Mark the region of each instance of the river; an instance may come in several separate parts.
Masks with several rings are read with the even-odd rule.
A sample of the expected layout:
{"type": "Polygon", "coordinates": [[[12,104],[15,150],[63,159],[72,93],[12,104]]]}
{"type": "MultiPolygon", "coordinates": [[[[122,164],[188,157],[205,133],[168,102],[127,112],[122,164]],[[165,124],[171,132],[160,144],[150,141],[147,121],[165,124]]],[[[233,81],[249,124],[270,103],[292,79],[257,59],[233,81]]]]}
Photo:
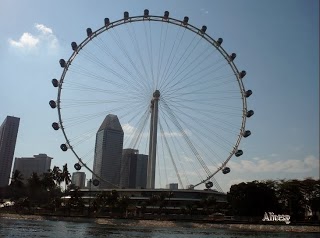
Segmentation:
{"type": "Polygon", "coordinates": [[[0,218],[0,237],[33,237],[50,238],[77,237],[75,238],[85,237],[89,238],[94,237],[125,238],[207,238],[211,237],[222,238],[240,238],[244,237],[249,238],[265,238],[269,237],[288,238],[314,238],[319,237],[319,233],[270,232],[261,232],[247,231],[213,228],[207,229],[201,228],[181,227],[174,227],[162,228],[158,227],[136,226],[111,225],[87,221],[83,222],[44,220],[46,219],[32,220],[5,218],[0,218]]]}

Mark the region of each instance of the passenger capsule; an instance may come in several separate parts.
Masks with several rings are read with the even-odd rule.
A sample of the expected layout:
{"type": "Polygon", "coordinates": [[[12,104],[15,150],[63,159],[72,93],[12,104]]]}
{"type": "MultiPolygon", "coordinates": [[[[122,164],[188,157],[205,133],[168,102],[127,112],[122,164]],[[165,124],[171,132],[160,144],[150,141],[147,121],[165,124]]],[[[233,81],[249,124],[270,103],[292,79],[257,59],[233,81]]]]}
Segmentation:
{"type": "Polygon", "coordinates": [[[252,90],[247,90],[245,93],[245,97],[247,98],[251,96],[252,94],[252,90]]]}
{"type": "Polygon", "coordinates": [[[77,46],[78,47],[76,42],[72,42],[71,44],[72,50],[75,50],[73,51],[77,50],[77,46]]]}
{"type": "Polygon", "coordinates": [[[144,16],[146,19],[149,15],[149,11],[150,10],[146,9],[144,11],[144,16]]]}
{"type": "Polygon", "coordinates": [[[129,14],[126,10],[124,13],[124,20],[128,20],[129,18],[129,14]]]}
{"type": "Polygon", "coordinates": [[[241,71],[239,75],[241,79],[246,75],[246,71],[241,71]]]}
{"type": "Polygon", "coordinates": [[[204,34],[206,32],[207,28],[204,24],[201,29],[201,33],[204,34]]]}
{"type": "Polygon", "coordinates": [[[185,16],[183,22],[184,25],[187,25],[189,20],[189,17],[185,16]]]}
{"type": "Polygon", "coordinates": [[[231,62],[232,61],[236,58],[236,53],[232,53],[229,57],[231,62]]]}
{"type": "Polygon", "coordinates": [[[93,179],[92,183],[94,186],[98,186],[100,184],[99,180],[95,179],[93,179]]]}
{"type": "Polygon", "coordinates": [[[226,167],[222,170],[223,174],[228,174],[230,172],[230,168],[228,167],[226,167]]]}
{"type": "Polygon", "coordinates": [[[54,100],[50,100],[49,103],[50,107],[54,109],[55,107],[56,109],[56,102],[54,100]]]}
{"type": "Polygon", "coordinates": [[[66,63],[64,59],[60,59],[59,62],[61,67],[64,68],[66,65],[66,63]]]}
{"type": "Polygon", "coordinates": [[[55,130],[59,130],[60,127],[58,123],[57,122],[53,122],[52,124],[52,128],[55,130]]]}
{"type": "Polygon", "coordinates": [[[239,156],[243,155],[243,151],[241,150],[237,150],[235,154],[236,157],[241,157],[239,156]]]}
{"type": "Polygon", "coordinates": [[[91,28],[87,28],[86,30],[88,38],[89,37],[91,37],[93,33],[92,34],[92,29],[91,28]]]}
{"type": "Polygon", "coordinates": [[[207,181],[205,185],[207,189],[208,189],[212,187],[213,187],[213,183],[210,181],[208,181],[208,183],[207,181]]]}
{"type": "Polygon", "coordinates": [[[58,87],[59,85],[59,81],[56,79],[52,79],[52,84],[54,87],[58,87]]]}
{"type": "Polygon", "coordinates": [[[246,130],[243,134],[243,138],[244,136],[245,138],[251,135],[251,131],[250,130],[246,130]]]}
{"type": "Polygon", "coordinates": [[[169,17],[169,11],[165,11],[164,14],[164,19],[168,19],[169,17]]]}
{"type": "Polygon", "coordinates": [[[74,166],[74,167],[77,171],[81,170],[81,165],[79,163],[75,163],[74,166]]]}
{"type": "Polygon", "coordinates": [[[218,38],[217,43],[218,47],[219,46],[222,44],[223,40],[222,38],[218,38]]]}
{"type": "Polygon", "coordinates": [[[253,110],[249,110],[246,115],[248,118],[252,116],[254,113],[254,111],[253,110]]]}
{"type": "Polygon", "coordinates": [[[109,18],[105,18],[104,21],[105,26],[109,26],[110,22],[109,18]]]}
{"type": "Polygon", "coordinates": [[[62,151],[67,151],[68,149],[68,148],[66,144],[61,144],[60,147],[62,151]]]}

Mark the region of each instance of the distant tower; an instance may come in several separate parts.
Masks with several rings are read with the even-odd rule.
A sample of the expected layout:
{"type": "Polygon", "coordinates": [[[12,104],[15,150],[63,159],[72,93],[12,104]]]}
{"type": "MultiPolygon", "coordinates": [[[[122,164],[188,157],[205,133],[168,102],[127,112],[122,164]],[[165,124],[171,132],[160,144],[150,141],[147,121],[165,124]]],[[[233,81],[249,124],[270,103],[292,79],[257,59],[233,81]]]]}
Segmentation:
{"type": "MultiPolygon", "coordinates": [[[[122,153],[123,145],[123,140],[124,134],[120,123],[116,115],[109,114],[106,117],[100,127],[96,135],[95,152],[94,158],[93,173],[105,180],[100,182],[99,188],[115,188],[114,185],[119,186],[120,184],[120,170],[122,153]]],[[[95,176],[92,177],[95,179],[95,176]]],[[[96,179],[100,180],[99,178],[96,179]]]]}
{"type": "Polygon", "coordinates": [[[136,174],[136,188],[146,188],[147,186],[147,173],[148,159],[148,155],[140,154],[138,154],[137,157],[136,174]]]}
{"type": "Polygon", "coordinates": [[[85,184],[86,176],[85,172],[73,172],[72,177],[72,184],[73,184],[81,189],[85,188],[85,184]]]}
{"type": "Polygon", "coordinates": [[[19,126],[20,118],[9,116],[7,116],[0,128],[0,187],[4,187],[8,185],[10,176],[14,153],[19,126]]]}
{"type": "Polygon", "coordinates": [[[24,182],[27,182],[27,179],[30,178],[33,172],[37,173],[40,177],[43,173],[47,173],[51,166],[51,162],[52,158],[47,156],[47,154],[40,154],[38,155],[34,155],[34,157],[22,157],[20,158],[16,157],[15,160],[14,164],[13,171],[18,170],[20,171],[23,176],[24,180],[24,182]]]}
{"type": "Polygon", "coordinates": [[[136,172],[137,164],[137,160],[138,150],[132,149],[124,149],[123,151],[121,163],[120,183],[120,187],[123,188],[135,188],[136,186],[136,176],[137,170],[136,172]]]}

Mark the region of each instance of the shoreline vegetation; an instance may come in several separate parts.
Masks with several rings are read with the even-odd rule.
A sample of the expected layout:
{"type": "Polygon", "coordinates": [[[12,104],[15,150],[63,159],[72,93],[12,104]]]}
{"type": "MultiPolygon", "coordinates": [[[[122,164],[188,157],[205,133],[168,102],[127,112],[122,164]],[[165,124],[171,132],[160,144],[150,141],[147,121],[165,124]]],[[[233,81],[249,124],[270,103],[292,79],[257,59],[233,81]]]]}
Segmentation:
{"type": "Polygon", "coordinates": [[[287,232],[310,233],[320,233],[320,227],[317,225],[297,225],[275,224],[247,224],[208,221],[204,222],[196,221],[174,221],[170,220],[146,219],[132,219],[100,217],[90,218],[91,217],[68,216],[44,215],[28,215],[15,213],[0,213],[0,218],[18,220],[37,220],[35,221],[44,220],[57,221],[80,222],[91,222],[112,227],[113,226],[119,226],[127,228],[184,228],[207,229],[222,229],[241,230],[257,232],[287,232]]]}

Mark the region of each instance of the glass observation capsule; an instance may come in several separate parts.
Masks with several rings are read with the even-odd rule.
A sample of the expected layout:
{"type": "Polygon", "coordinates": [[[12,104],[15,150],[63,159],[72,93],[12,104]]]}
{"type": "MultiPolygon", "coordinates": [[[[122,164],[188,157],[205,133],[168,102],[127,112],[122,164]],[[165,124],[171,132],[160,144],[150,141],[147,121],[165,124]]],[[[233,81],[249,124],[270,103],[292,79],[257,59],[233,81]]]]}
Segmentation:
{"type": "Polygon", "coordinates": [[[60,59],[59,62],[60,65],[63,69],[66,65],[66,63],[64,59],[60,59]]]}
{"type": "Polygon", "coordinates": [[[94,186],[98,186],[100,184],[99,180],[95,179],[93,179],[92,183],[94,186]]]}
{"type": "Polygon", "coordinates": [[[49,103],[50,107],[54,109],[55,107],[56,109],[56,102],[54,100],[50,100],[49,103]]]}
{"type": "Polygon", "coordinates": [[[223,174],[226,174],[230,172],[230,168],[228,167],[226,167],[222,170],[223,174]]]}
{"type": "Polygon", "coordinates": [[[109,18],[105,18],[104,21],[105,26],[109,26],[110,22],[110,19],[109,18]]]}
{"type": "Polygon", "coordinates": [[[78,172],[81,168],[81,165],[78,163],[77,162],[74,166],[74,167],[78,172]]]}
{"type": "Polygon", "coordinates": [[[220,46],[222,44],[223,40],[224,39],[220,38],[217,40],[217,45],[220,46]]]}
{"type": "Polygon", "coordinates": [[[66,144],[61,144],[60,147],[62,151],[67,151],[68,149],[68,148],[66,144]]]}
{"type": "Polygon", "coordinates": [[[52,79],[52,84],[54,87],[58,87],[59,85],[59,81],[56,79],[52,79]]]}
{"type": "Polygon", "coordinates": [[[243,155],[243,151],[241,150],[237,150],[237,152],[235,154],[236,157],[238,157],[242,155],[243,155]]]}
{"type": "Polygon", "coordinates": [[[208,189],[212,187],[213,187],[213,183],[210,181],[208,181],[208,183],[207,181],[205,185],[207,189],[208,189]]]}
{"type": "Polygon", "coordinates": [[[232,61],[236,58],[236,53],[232,53],[229,57],[231,62],[232,61]]]}
{"type": "Polygon", "coordinates": [[[52,128],[55,130],[59,130],[60,127],[58,123],[57,122],[53,122],[52,124],[52,128]]]}
{"type": "Polygon", "coordinates": [[[245,138],[251,135],[251,131],[250,130],[246,130],[243,135],[244,138],[245,136],[245,138]]]}
{"type": "Polygon", "coordinates": [[[244,71],[241,71],[239,75],[241,79],[244,78],[245,74],[246,76],[246,71],[242,70],[244,71]]]}
{"type": "Polygon", "coordinates": [[[78,47],[76,42],[72,42],[71,44],[72,50],[76,51],[78,47]]]}
{"type": "Polygon", "coordinates": [[[87,34],[88,37],[92,36],[92,29],[91,28],[87,28],[86,30],[87,34]]]}
{"type": "Polygon", "coordinates": [[[245,93],[245,97],[247,98],[251,96],[252,94],[252,90],[247,90],[245,93]]]}
{"type": "Polygon", "coordinates": [[[249,119],[252,115],[254,115],[254,111],[253,110],[249,110],[246,115],[249,119]]]}

